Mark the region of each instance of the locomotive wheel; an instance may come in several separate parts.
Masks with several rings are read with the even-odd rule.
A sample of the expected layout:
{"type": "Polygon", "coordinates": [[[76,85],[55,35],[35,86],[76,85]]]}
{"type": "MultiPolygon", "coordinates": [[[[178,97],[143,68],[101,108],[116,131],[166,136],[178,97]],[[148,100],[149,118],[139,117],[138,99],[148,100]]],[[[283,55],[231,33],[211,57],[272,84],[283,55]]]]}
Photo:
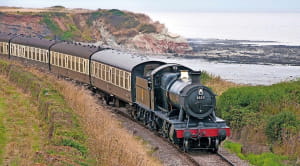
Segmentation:
{"type": "Polygon", "coordinates": [[[189,152],[190,148],[190,144],[188,140],[189,139],[184,139],[183,144],[183,151],[185,152],[189,152]]]}
{"type": "Polygon", "coordinates": [[[213,153],[217,153],[219,148],[219,141],[220,140],[216,139],[214,144],[213,147],[212,151],[213,153]]]}

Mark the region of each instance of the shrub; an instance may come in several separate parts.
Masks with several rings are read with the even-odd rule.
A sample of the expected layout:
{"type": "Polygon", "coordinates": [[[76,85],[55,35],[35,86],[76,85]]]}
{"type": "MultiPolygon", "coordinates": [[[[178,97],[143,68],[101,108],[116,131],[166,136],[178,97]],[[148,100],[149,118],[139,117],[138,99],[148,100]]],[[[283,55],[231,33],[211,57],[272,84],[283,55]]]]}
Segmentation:
{"type": "Polygon", "coordinates": [[[53,21],[50,17],[52,16],[50,15],[44,14],[43,20],[42,20],[53,33],[56,34],[56,35],[61,33],[61,30],[55,22],[53,22],[53,21]]]}
{"type": "Polygon", "coordinates": [[[207,72],[206,71],[202,71],[201,74],[201,83],[204,84],[208,81],[212,79],[213,78],[212,75],[211,75],[207,72]]]}
{"type": "Polygon", "coordinates": [[[94,21],[98,19],[99,17],[103,16],[103,13],[100,11],[95,11],[97,12],[92,12],[88,19],[87,20],[87,24],[91,26],[93,22],[94,21]]]}
{"type": "Polygon", "coordinates": [[[299,121],[297,121],[295,114],[290,112],[283,112],[281,113],[280,113],[271,117],[267,122],[267,126],[266,127],[265,132],[271,142],[278,141],[282,142],[282,136],[287,134],[288,135],[294,132],[288,132],[290,131],[297,130],[298,127],[299,129],[299,121]],[[284,132],[285,130],[285,134],[284,132]]]}
{"type": "Polygon", "coordinates": [[[156,29],[153,25],[149,24],[143,24],[139,26],[138,31],[144,33],[155,33],[156,31],[156,29]]]}
{"type": "Polygon", "coordinates": [[[108,13],[116,16],[124,16],[125,14],[125,13],[117,9],[112,9],[108,11],[108,13]]]}
{"type": "Polygon", "coordinates": [[[87,148],[79,143],[73,140],[69,139],[62,139],[61,141],[61,145],[65,146],[69,146],[74,148],[78,150],[83,156],[86,156],[87,152],[87,148]]]}

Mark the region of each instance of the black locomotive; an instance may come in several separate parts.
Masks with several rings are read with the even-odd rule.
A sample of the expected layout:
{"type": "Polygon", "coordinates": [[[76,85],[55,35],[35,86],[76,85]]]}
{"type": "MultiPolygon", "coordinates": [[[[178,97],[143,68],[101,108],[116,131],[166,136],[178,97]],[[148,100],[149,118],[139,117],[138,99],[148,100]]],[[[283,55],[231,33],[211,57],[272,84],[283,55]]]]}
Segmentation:
{"type": "Polygon", "coordinates": [[[131,116],[147,125],[150,129],[158,131],[162,135],[181,147],[186,151],[193,149],[208,149],[217,152],[220,143],[230,134],[230,129],[222,119],[216,117],[215,112],[216,99],[214,94],[211,90],[200,83],[200,78],[201,72],[194,71],[187,67],[177,64],[171,64],[159,61],[146,57],[115,50],[69,42],[48,40],[35,37],[13,34],[0,33],[0,57],[8,59],[19,60],[25,63],[33,64],[46,70],[90,85],[103,93],[107,102],[116,106],[129,105],[129,112],[131,116]]]}

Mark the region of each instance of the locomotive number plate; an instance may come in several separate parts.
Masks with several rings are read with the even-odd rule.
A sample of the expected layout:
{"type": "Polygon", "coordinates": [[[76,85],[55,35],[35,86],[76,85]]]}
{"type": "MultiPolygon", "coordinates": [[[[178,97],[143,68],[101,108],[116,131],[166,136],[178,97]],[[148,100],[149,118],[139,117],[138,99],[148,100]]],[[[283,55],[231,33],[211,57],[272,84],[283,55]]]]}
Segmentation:
{"type": "Polygon", "coordinates": [[[198,95],[196,99],[199,100],[204,100],[205,98],[205,96],[203,95],[199,96],[198,95]]]}

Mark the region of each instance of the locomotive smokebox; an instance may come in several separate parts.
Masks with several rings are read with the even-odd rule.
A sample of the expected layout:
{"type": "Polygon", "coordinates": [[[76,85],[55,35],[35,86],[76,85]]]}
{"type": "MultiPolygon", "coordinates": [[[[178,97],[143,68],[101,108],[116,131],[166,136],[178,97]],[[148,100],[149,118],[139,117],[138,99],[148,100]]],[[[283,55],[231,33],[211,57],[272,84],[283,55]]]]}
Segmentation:
{"type": "Polygon", "coordinates": [[[201,71],[194,71],[190,73],[190,77],[191,77],[192,84],[200,84],[200,81],[201,71]]]}

